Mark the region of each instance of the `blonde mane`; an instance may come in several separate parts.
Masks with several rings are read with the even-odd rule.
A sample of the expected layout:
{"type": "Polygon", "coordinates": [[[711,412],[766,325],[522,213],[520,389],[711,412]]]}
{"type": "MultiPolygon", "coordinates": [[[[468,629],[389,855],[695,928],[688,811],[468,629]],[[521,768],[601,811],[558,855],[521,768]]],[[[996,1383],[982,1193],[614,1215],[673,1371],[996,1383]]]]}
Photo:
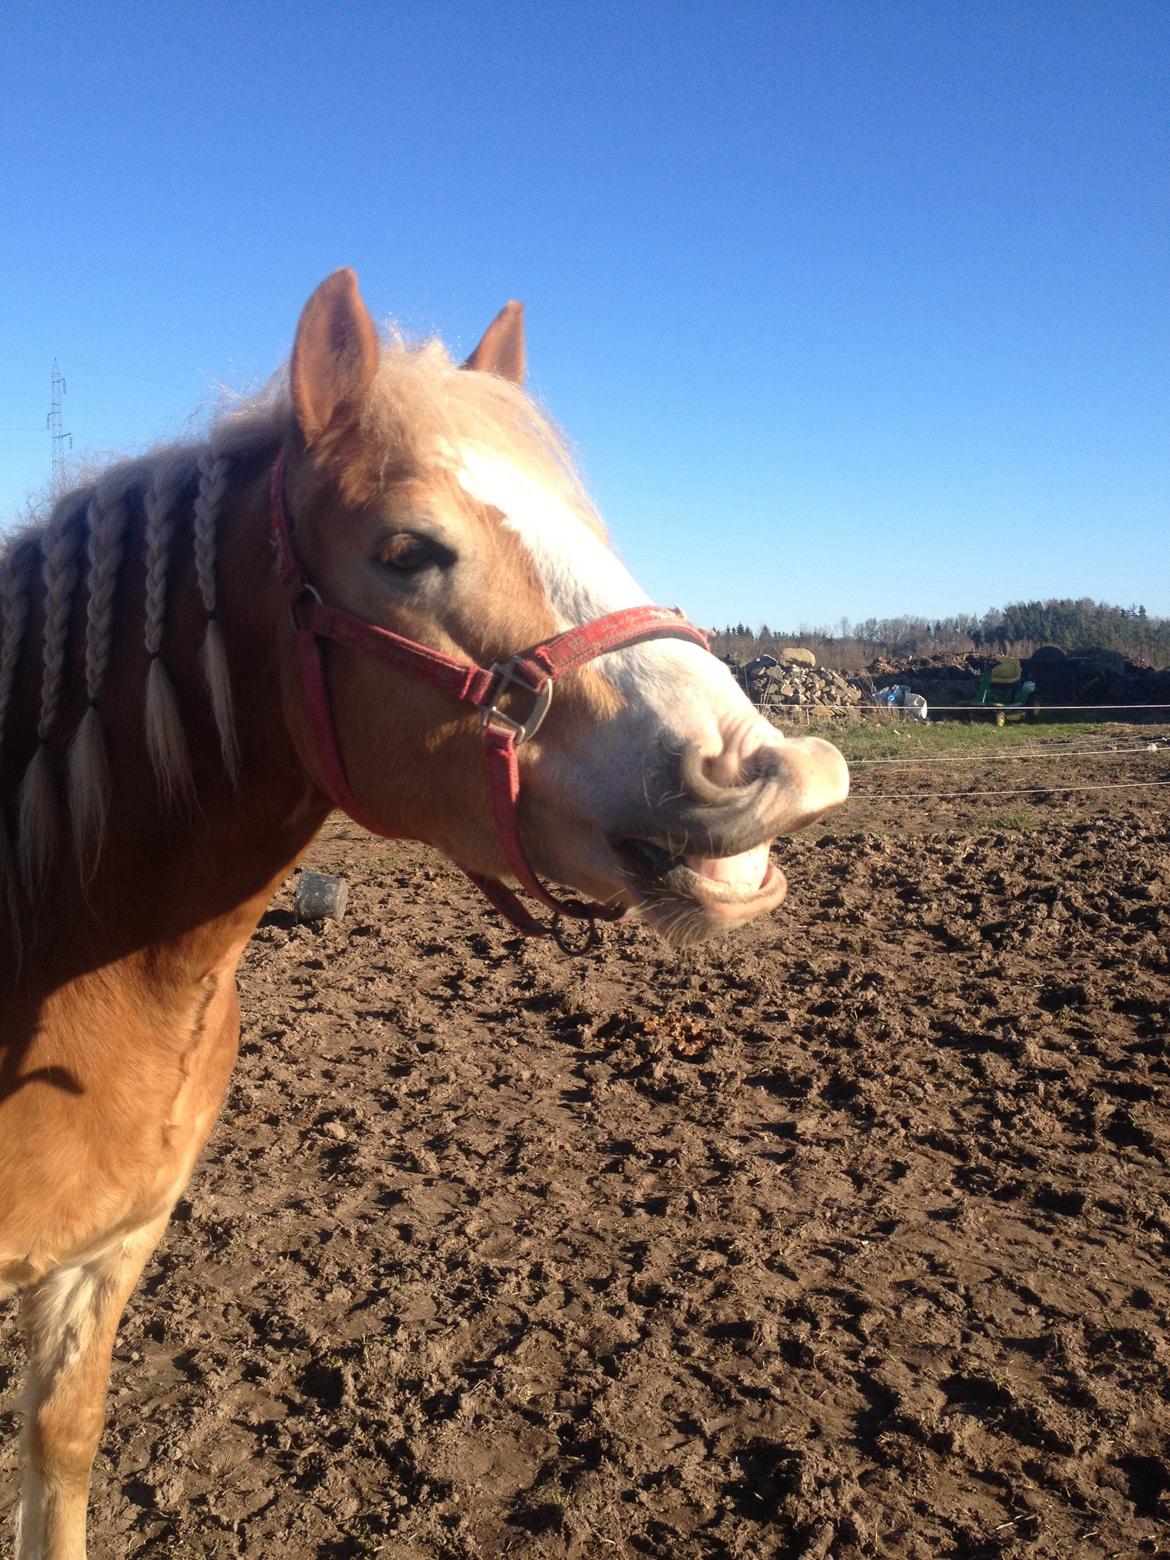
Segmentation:
{"type": "MultiPolygon", "coordinates": [[[[206,441],[161,447],[141,458],[119,463],[58,499],[46,521],[27,526],[6,545],[0,564],[0,757],[20,663],[39,651],[41,673],[35,749],[18,787],[14,850],[6,818],[0,818],[0,883],[10,923],[15,921],[17,876],[33,902],[42,894],[67,819],[76,863],[84,883],[98,868],[111,798],[111,767],[102,715],[115,623],[116,592],[132,527],[140,524],[144,565],[144,746],[165,806],[193,800],[192,770],[185,726],[163,652],[173,544],[179,527],[187,526],[205,623],[200,662],[225,770],[235,784],[239,761],[229,662],[218,617],[217,559],[219,528],[230,507],[238,467],[278,448],[291,431],[293,414],[284,371],[256,397],[236,402],[214,421],[206,441]],[[80,590],[85,592],[84,659],[85,711],[69,741],[64,775],[65,809],[48,743],[59,736],[59,708],[66,690],[70,628],[80,590]],[[40,647],[25,642],[38,580],[42,603],[40,647]]],[[[463,372],[436,340],[414,345],[393,334],[384,342],[378,370],[362,409],[360,427],[370,447],[382,451],[378,476],[385,482],[407,470],[423,475],[441,465],[441,453],[469,440],[490,447],[600,526],[559,432],[523,389],[490,374],[463,372]]]]}

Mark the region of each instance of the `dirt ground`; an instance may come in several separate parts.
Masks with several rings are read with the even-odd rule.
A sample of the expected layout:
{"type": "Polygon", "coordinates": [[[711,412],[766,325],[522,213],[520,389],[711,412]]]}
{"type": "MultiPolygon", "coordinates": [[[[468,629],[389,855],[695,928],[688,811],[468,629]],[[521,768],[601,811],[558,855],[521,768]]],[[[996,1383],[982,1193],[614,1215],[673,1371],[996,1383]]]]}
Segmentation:
{"type": "MultiPolygon", "coordinates": [[[[854,802],[824,828],[778,848],[792,885],[787,906],[764,924],[679,957],[634,925],[608,930],[600,953],[578,960],[518,939],[488,916],[457,874],[420,849],[375,843],[344,822],[325,831],[311,864],[347,874],[351,904],[343,922],[295,926],[288,884],[250,946],[243,973],[244,1049],[222,1122],[122,1327],[92,1501],[93,1556],[671,1557],[1121,1557],[1170,1556],[1170,788],[1064,792],[1063,786],[1170,780],[1165,734],[1144,729],[1124,753],[945,766],[857,766],[854,802]]],[[[14,1320],[0,1319],[0,1386],[20,1375],[14,1320]]],[[[12,1437],[0,1462],[0,1495],[14,1494],[12,1437]]]]}

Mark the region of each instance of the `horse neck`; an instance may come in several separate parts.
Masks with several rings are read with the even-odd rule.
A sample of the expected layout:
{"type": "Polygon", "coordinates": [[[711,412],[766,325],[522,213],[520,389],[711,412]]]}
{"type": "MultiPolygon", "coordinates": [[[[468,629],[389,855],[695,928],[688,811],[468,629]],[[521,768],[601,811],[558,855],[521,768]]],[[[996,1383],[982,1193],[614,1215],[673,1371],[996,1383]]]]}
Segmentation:
{"type": "MultiPolygon", "coordinates": [[[[176,533],[162,651],[190,762],[190,785],[169,798],[148,758],[143,716],[145,664],[142,634],[143,610],[149,559],[141,516],[130,523],[117,621],[101,708],[112,782],[101,854],[88,880],[65,829],[48,883],[34,912],[26,912],[25,967],[54,985],[89,970],[130,958],[149,970],[152,981],[187,978],[237,957],[280,879],[301,853],[328,812],[328,802],[306,777],[287,731],[283,713],[281,647],[287,636],[288,607],[273,568],[266,504],[269,461],[252,459],[222,499],[218,528],[215,617],[220,627],[234,710],[232,775],[209,694],[205,663],[208,615],[198,567],[195,524],[176,533]]],[[[74,663],[61,713],[66,733],[84,708],[84,678],[74,663]]],[[[83,639],[84,602],[75,603],[71,640],[83,639]]],[[[66,773],[65,741],[58,741],[55,767],[60,778],[66,773]]]]}

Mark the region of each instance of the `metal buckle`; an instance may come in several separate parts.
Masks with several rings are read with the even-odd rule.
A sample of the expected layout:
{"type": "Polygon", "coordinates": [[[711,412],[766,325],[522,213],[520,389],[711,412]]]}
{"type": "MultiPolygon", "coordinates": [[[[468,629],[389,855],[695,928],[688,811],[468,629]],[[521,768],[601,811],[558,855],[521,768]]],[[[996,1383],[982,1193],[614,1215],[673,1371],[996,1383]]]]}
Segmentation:
{"type": "Polygon", "coordinates": [[[496,663],[489,669],[498,679],[491,693],[492,702],[480,704],[482,727],[499,726],[514,733],[516,747],[534,735],[542,723],[552,702],[553,690],[552,679],[547,680],[540,690],[534,690],[525,679],[517,675],[514,660],[507,663],[496,663]],[[526,720],[519,721],[499,708],[496,702],[513,684],[533,696],[535,702],[526,720]]]}

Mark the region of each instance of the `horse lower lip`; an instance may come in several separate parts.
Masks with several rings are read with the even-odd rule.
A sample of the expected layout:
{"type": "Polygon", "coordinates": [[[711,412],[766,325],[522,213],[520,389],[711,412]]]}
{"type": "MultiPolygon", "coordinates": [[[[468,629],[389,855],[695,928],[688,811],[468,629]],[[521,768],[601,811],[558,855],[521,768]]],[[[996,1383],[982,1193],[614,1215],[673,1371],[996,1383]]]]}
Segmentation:
{"type": "Polygon", "coordinates": [[[778,870],[770,864],[764,879],[756,889],[747,891],[705,876],[692,870],[681,857],[672,855],[664,848],[652,842],[640,840],[624,841],[622,849],[635,863],[640,877],[654,887],[664,889],[700,903],[731,906],[752,903],[772,893],[777,886],[778,870]]]}
{"type": "Polygon", "coordinates": [[[677,868],[672,869],[665,880],[670,887],[701,903],[730,906],[753,903],[765,895],[775,885],[777,874],[776,869],[770,866],[766,877],[755,889],[749,889],[707,877],[680,863],[677,868]]]}

